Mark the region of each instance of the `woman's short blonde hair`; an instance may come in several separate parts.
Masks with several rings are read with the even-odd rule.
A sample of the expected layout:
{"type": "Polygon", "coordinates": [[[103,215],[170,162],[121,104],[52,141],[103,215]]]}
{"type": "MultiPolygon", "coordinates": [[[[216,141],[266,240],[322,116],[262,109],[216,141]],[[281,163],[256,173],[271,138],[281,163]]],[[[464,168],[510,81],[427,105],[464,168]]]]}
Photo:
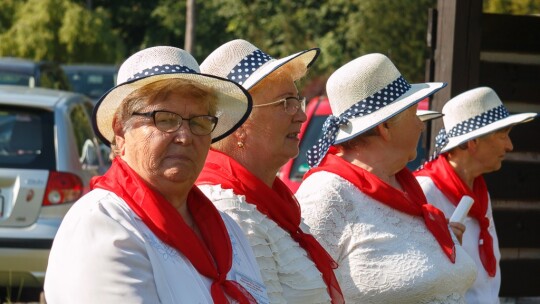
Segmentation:
{"type": "Polygon", "coordinates": [[[274,71],[267,76],[258,83],[248,90],[252,94],[264,87],[273,86],[280,80],[286,77],[291,77],[291,75],[303,75],[298,79],[291,79],[295,82],[304,77],[307,72],[307,67],[303,64],[300,63],[294,64],[291,63],[283,66],[274,71]]]}

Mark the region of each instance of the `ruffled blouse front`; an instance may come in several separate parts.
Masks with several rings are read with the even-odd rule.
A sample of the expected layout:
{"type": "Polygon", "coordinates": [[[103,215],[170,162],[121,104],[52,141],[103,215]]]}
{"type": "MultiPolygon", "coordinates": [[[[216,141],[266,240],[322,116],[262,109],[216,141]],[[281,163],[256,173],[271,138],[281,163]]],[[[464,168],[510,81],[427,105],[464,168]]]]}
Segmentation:
{"type": "MultiPolygon", "coordinates": [[[[246,202],[244,195],[237,195],[230,189],[222,189],[220,185],[200,185],[199,188],[204,192],[220,211],[224,212],[235,220],[247,236],[261,270],[262,277],[266,285],[270,303],[330,303],[330,298],[321,274],[304,249],[299,246],[297,242],[292,239],[289,234],[268,217],[257,210],[255,205],[246,202]]],[[[301,222],[301,227],[304,232],[308,232],[310,228],[301,222]]]]}

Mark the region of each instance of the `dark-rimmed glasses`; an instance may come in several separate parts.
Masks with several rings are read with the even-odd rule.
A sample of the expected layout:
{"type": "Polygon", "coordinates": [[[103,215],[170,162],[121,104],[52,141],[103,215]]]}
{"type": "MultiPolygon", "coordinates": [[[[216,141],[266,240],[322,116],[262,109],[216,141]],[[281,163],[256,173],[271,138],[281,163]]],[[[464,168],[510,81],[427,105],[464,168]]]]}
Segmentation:
{"type": "Polygon", "coordinates": [[[215,128],[218,121],[217,117],[209,115],[201,115],[188,118],[184,118],[173,112],[158,110],[160,111],[155,111],[143,113],[135,112],[131,115],[142,116],[152,118],[155,126],[160,131],[168,133],[176,132],[181,127],[184,120],[188,122],[189,130],[195,135],[202,136],[210,134],[215,128]]]}
{"type": "Polygon", "coordinates": [[[299,97],[288,97],[272,102],[264,104],[254,105],[253,104],[253,108],[263,107],[281,103],[283,103],[284,109],[285,112],[290,115],[294,115],[299,111],[297,110],[302,109],[302,111],[305,111],[306,99],[307,98],[303,97],[297,96],[299,97]]]}

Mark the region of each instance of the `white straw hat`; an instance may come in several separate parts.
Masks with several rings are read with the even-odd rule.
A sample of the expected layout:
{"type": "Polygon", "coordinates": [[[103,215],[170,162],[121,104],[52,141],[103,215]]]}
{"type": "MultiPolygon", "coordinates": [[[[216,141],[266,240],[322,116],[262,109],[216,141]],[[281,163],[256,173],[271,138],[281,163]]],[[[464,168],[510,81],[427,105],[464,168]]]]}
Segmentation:
{"type": "Polygon", "coordinates": [[[444,153],[470,140],[503,128],[513,125],[528,122],[534,119],[538,113],[525,113],[510,115],[497,94],[490,87],[479,87],[460,94],[448,101],[442,109],[444,126],[438,136],[437,145],[442,149],[439,153],[444,153]]]}
{"type": "Polygon", "coordinates": [[[331,75],[326,86],[328,98],[333,114],[328,117],[323,127],[323,135],[318,144],[308,151],[308,161],[311,166],[317,166],[328,150],[331,145],[341,143],[351,139],[371,129],[405,110],[444,87],[446,83],[439,82],[431,83],[409,84],[401,75],[389,58],[381,54],[375,53],[362,56],[342,66],[331,75]]]}
{"type": "Polygon", "coordinates": [[[231,133],[245,121],[251,112],[252,102],[250,94],[241,86],[231,81],[212,75],[201,74],[197,61],[187,52],[178,48],[166,46],[158,46],[145,49],[130,56],[120,67],[117,78],[117,85],[102,96],[95,106],[92,119],[94,129],[99,137],[108,146],[114,138],[113,121],[115,113],[125,98],[134,91],[144,86],[157,81],[167,79],[185,79],[202,85],[212,90],[217,96],[216,115],[219,121],[211,134],[212,142],[218,141],[231,133]]]}
{"type": "MultiPolygon", "coordinates": [[[[258,83],[267,76],[281,67],[290,64],[301,64],[308,69],[318,56],[321,49],[316,48],[310,49],[276,60],[247,41],[240,39],[236,39],[224,44],[212,52],[201,64],[201,70],[203,73],[224,77],[241,85],[248,90],[258,83]]],[[[304,76],[305,72],[300,73],[292,76],[294,82],[304,76]]]]}

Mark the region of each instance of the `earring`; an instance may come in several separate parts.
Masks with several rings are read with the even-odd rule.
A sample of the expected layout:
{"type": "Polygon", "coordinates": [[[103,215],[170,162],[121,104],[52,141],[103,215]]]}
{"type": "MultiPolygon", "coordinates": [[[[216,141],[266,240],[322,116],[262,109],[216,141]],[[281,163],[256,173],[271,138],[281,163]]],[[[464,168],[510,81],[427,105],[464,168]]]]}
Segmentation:
{"type": "Polygon", "coordinates": [[[237,144],[238,148],[242,149],[244,147],[244,143],[242,141],[238,141],[237,144]]]}

